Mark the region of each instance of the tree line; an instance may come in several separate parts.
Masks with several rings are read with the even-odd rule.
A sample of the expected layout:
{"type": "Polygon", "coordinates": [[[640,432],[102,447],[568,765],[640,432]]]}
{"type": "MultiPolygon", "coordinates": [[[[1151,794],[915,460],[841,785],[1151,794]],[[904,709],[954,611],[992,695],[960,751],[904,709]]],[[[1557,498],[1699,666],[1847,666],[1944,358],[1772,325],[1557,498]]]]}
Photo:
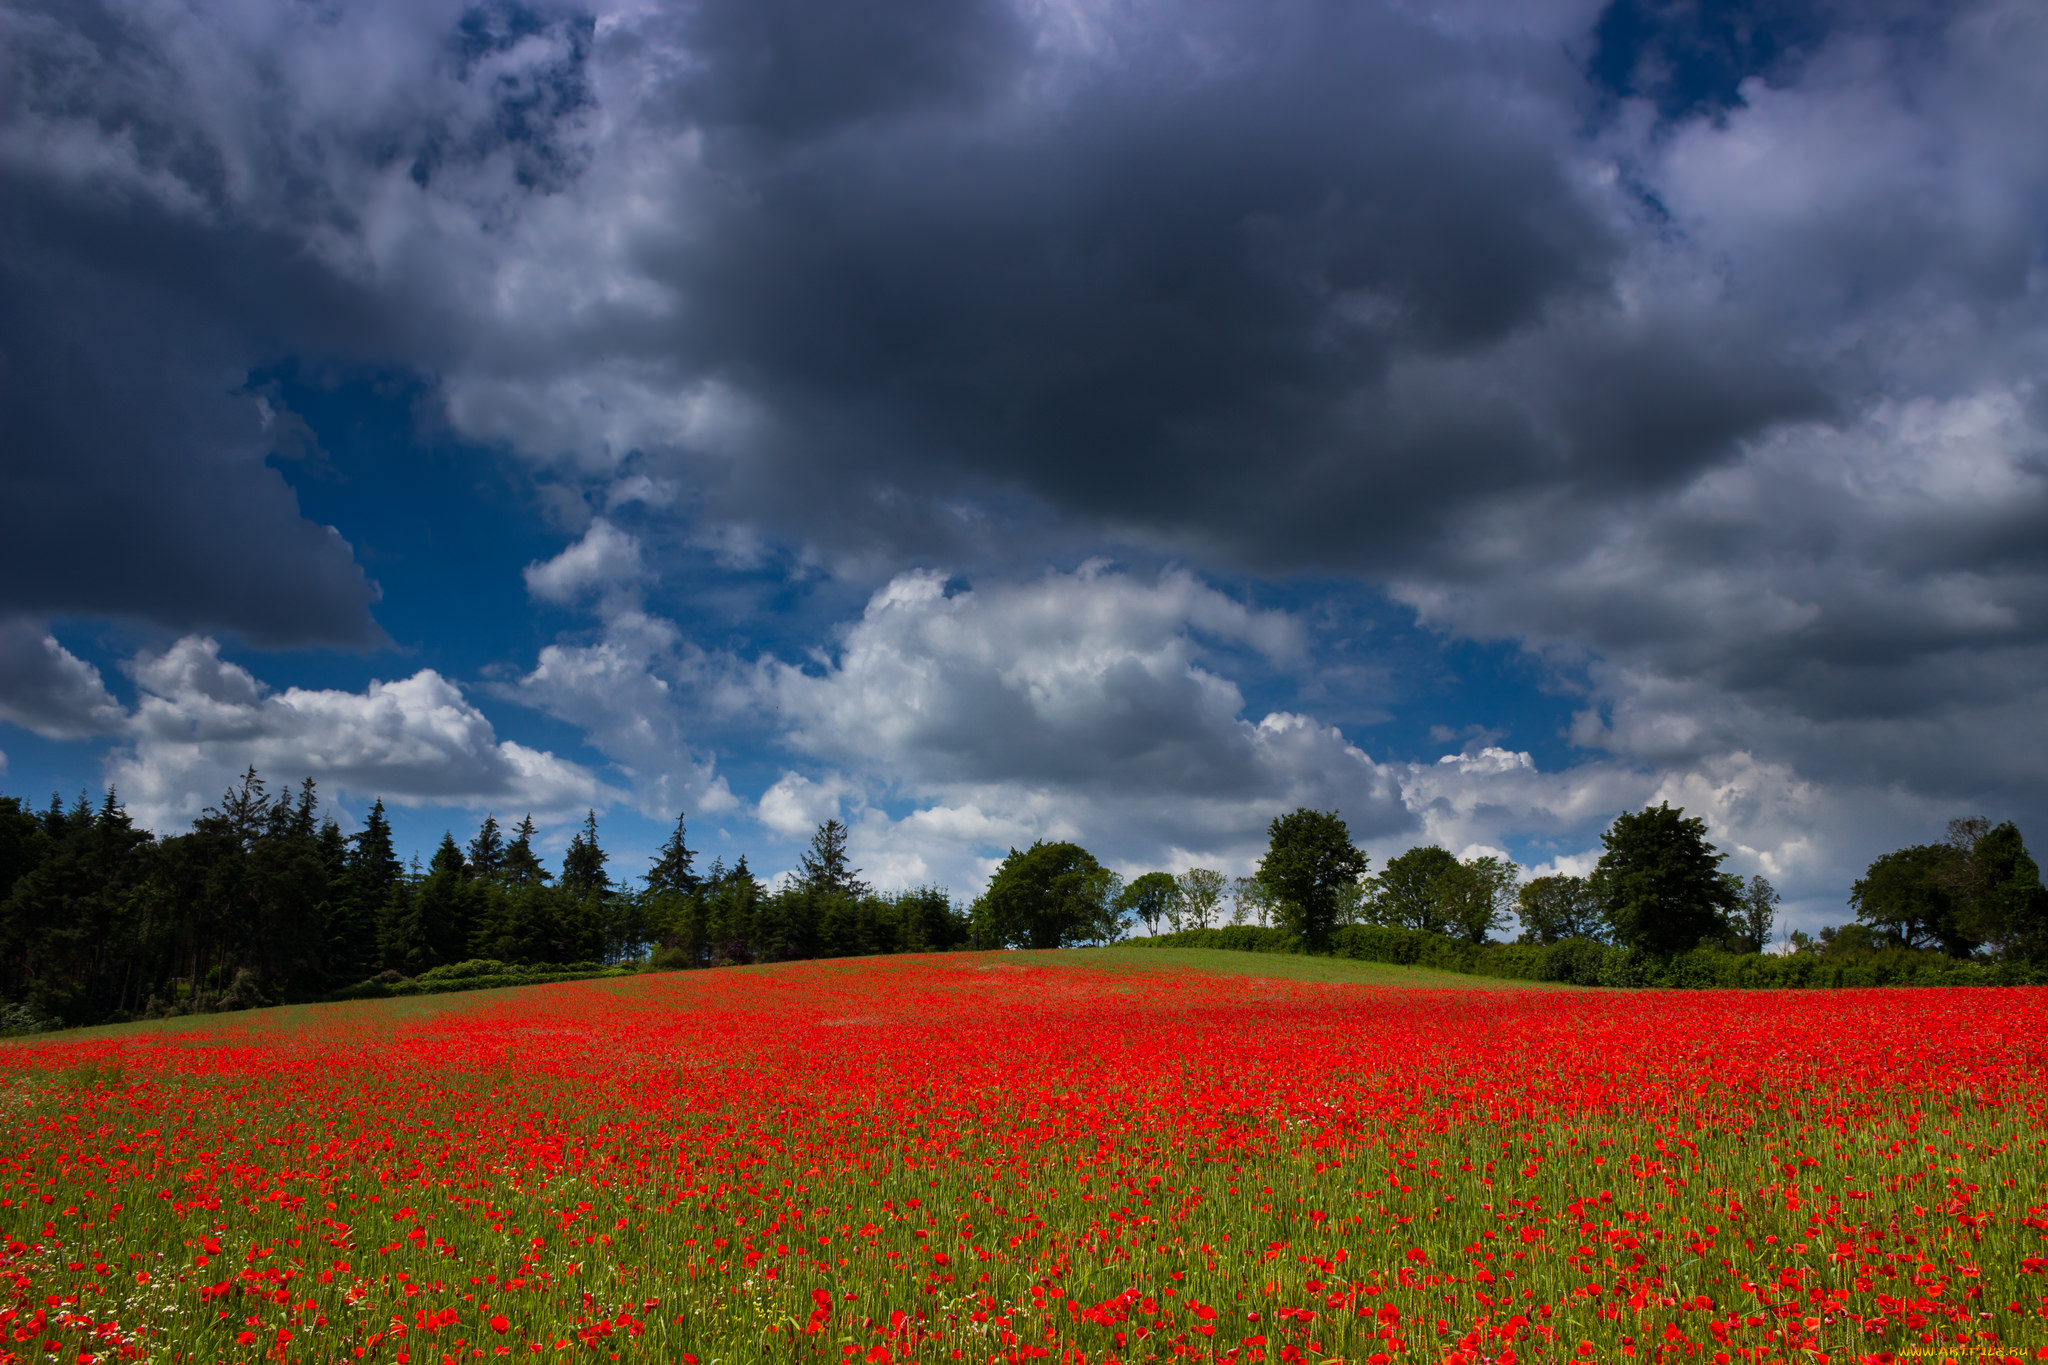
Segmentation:
{"type": "Polygon", "coordinates": [[[571,839],[557,871],[542,863],[530,816],[508,831],[489,814],[466,845],[448,832],[425,866],[399,859],[381,799],[353,835],[321,815],[314,782],[274,796],[253,767],[183,834],[160,838],[135,827],[110,788],[99,803],[51,801],[42,811],[0,795],[0,1030],[83,1024],[316,999],[374,979],[401,980],[467,963],[568,966],[639,961],[678,967],[953,948],[972,940],[972,924],[942,887],[920,887],[879,895],[846,862],[844,825],[822,826],[797,875],[772,891],[740,860],[698,871],[682,818],[636,887],[613,878],[593,811],[571,839]]]}
{"type": "MultiPolygon", "coordinates": [[[[1125,916],[1167,933],[1208,930],[1229,925],[1278,927],[1318,950],[1342,927],[1371,926],[1417,932],[1476,946],[1519,926],[1518,944],[1543,947],[1582,941],[1665,959],[1707,947],[1738,955],[1765,953],[1776,939],[1781,895],[1766,877],[1722,871],[1725,855],[1707,840],[1705,822],[1662,803],[1616,817],[1602,836],[1602,853],[1589,876],[1549,875],[1524,881],[1515,864],[1491,854],[1459,859],[1438,845],[1418,846],[1390,859],[1377,875],[1337,814],[1300,808],[1271,822],[1267,852],[1252,875],[1233,879],[1211,869],[1150,873],[1119,883],[1073,845],[1041,845],[1007,860],[989,891],[1040,863],[1058,862],[1081,885],[1091,876],[1101,891],[1038,924],[1032,947],[1078,941],[1125,916]]],[[[1917,950],[1970,961],[2048,962],[2048,891],[2014,824],[1971,818],[1952,821],[1946,841],[1886,853],[1854,884],[1849,903],[1857,922],[1811,934],[1793,930],[1785,944],[1793,955],[1844,955],[1917,950]]],[[[1041,897],[1025,902],[1050,907],[1062,902],[1041,897]]]]}
{"type": "MultiPolygon", "coordinates": [[[[34,809],[0,796],[0,1029],[97,1022],[318,998],[378,978],[397,981],[462,965],[590,965],[633,961],[673,968],[961,948],[1054,948],[1119,940],[1141,923],[1149,935],[1248,924],[1281,928],[1315,951],[1346,926],[1380,926],[1478,946],[1518,925],[1521,945],[1597,944],[1663,958],[1704,947],[1759,954],[1773,941],[1780,897],[1765,877],[1727,874],[1701,820],[1664,804],[1615,818],[1591,874],[1523,879],[1512,862],[1421,845],[1390,859],[1376,875],[1337,814],[1301,808],[1271,821],[1267,851],[1249,877],[1199,867],[1121,878],[1072,841],[1009,850],[982,895],[963,908],[936,885],[878,894],[849,863],[844,824],[821,824],[795,872],[770,888],[740,859],[699,871],[682,816],[636,887],[613,878],[592,811],[552,872],[536,853],[531,816],[508,831],[488,814],[466,846],[448,832],[425,866],[399,860],[381,800],[353,835],[321,815],[314,782],[273,796],[253,767],[183,834],[161,838],[134,827],[115,795],[34,809]]],[[[1952,822],[1946,840],[1880,856],[1851,891],[1856,924],[1789,937],[1794,954],[1935,953],[1966,960],[2048,962],[2048,894],[2015,826],[1971,818],[1952,822]]]]}
{"type": "Polygon", "coordinates": [[[1151,872],[1122,881],[1073,844],[1040,844],[1006,858],[983,898],[997,913],[976,915],[1020,946],[1055,947],[1115,937],[1121,925],[1141,922],[1150,934],[1253,925],[1287,929],[1314,949],[1341,926],[1374,925],[1426,933],[1477,945],[1520,925],[1522,943],[1547,944],[1583,938],[1669,954],[1713,940],[1735,951],[1761,951],[1772,939],[1780,897],[1767,879],[1720,872],[1721,855],[1704,838],[1704,823],[1666,805],[1620,816],[1607,831],[1603,856],[1591,877],[1545,876],[1524,882],[1515,863],[1491,854],[1459,859],[1438,845],[1417,846],[1393,858],[1375,875],[1338,814],[1303,808],[1276,818],[1268,828],[1268,849],[1251,875],[1234,878],[1199,866],[1180,873],[1151,872]]]}

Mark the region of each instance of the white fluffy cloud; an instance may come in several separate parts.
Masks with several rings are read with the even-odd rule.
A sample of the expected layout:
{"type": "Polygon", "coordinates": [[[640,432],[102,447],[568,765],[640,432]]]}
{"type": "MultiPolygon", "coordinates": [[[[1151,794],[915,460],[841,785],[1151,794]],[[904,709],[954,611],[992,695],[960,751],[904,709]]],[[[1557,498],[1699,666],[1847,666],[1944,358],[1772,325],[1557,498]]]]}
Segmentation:
{"type": "Polygon", "coordinates": [[[551,754],[497,738],[491,724],[452,684],[431,669],[394,682],[373,682],[361,692],[296,688],[273,692],[241,666],[222,660],[215,640],[188,636],[162,652],[139,655],[127,668],[142,695],[127,728],[129,743],[114,752],[107,769],[128,807],[144,825],[164,831],[187,822],[244,769],[252,765],[274,781],[311,776],[328,790],[412,805],[516,806],[542,815],[604,804],[614,796],[589,770],[551,754]]]}
{"type": "Polygon", "coordinates": [[[820,824],[842,817],[841,801],[853,792],[853,786],[840,774],[828,774],[818,781],[795,772],[785,772],[763,795],[757,804],[757,816],[764,825],[788,838],[808,839],[820,824]]]}
{"type": "Polygon", "coordinates": [[[588,743],[611,759],[629,779],[635,804],[651,818],[670,819],[680,810],[710,813],[730,809],[737,803],[711,756],[692,747],[686,740],[685,697],[693,704],[702,696],[707,671],[701,652],[684,643],[672,622],[616,604],[605,613],[603,637],[594,643],[559,643],[542,648],[534,668],[511,684],[494,688],[498,695],[539,710],[582,729],[588,743]]]}
{"type": "Polygon", "coordinates": [[[596,518],[578,541],[550,559],[529,564],[524,572],[525,585],[535,597],[560,604],[570,604],[592,594],[615,593],[634,586],[647,575],[638,539],[603,518],[596,518]]]}
{"type": "MultiPolygon", "coordinates": [[[[925,571],[901,575],[873,595],[860,618],[840,630],[832,660],[818,671],[769,662],[754,675],[760,701],[776,715],[787,743],[815,758],[868,775],[879,791],[914,803],[913,813],[892,822],[873,809],[852,824],[854,853],[906,881],[937,877],[977,884],[991,852],[1038,838],[1083,840],[1128,866],[1222,862],[1235,866],[1256,852],[1271,817],[1301,804],[1337,809],[1366,837],[1412,824],[1388,772],[1328,725],[1284,711],[1248,719],[1240,689],[1222,672],[1234,648],[1286,665],[1303,661],[1301,625],[1284,613],[1252,610],[1179,571],[1149,582],[1092,563],[1077,571],[948,592],[943,576],[925,571]]],[[[814,787],[793,774],[771,793],[775,818],[796,828],[810,813],[798,794],[840,799],[844,785],[814,787]]]]}

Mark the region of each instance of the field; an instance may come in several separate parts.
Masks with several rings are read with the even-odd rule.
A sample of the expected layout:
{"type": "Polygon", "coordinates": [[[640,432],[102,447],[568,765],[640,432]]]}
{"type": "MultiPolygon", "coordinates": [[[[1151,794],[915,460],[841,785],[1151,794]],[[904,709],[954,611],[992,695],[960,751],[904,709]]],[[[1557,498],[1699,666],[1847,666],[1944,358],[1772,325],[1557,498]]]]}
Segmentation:
{"type": "Polygon", "coordinates": [[[1655,993],[1523,989],[1350,964],[1112,950],[803,963],[246,1014],[0,1045],[0,1361],[453,1361],[530,1356],[659,1361],[1226,1360],[1385,1362],[2048,1360],[2047,990],[1655,993]]]}

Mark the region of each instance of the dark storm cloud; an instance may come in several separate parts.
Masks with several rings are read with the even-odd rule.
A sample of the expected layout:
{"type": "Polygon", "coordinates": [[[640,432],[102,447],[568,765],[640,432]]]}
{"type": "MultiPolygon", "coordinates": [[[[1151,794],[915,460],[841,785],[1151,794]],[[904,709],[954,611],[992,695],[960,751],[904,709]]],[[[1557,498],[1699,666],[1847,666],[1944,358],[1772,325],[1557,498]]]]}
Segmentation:
{"type": "Polygon", "coordinates": [[[1444,630],[1507,638],[1586,663],[1592,692],[1581,737],[1645,764],[1731,761],[1948,795],[1981,778],[2048,811],[2036,687],[2045,636],[2048,164],[2039,156],[2048,20],[2038,5],[1336,4],[741,3],[551,7],[370,0],[318,7],[245,0],[33,6],[0,0],[0,219],[8,447],[4,608],[218,623],[264,639],[365,639],[371,590],[343,545],[299,517],[264,451],[248,370],[281,357],[416,370],[435,384],[450,426],[557,472],[596,508],[636,480],[648,490],[648,573],[661,574],[655,505],[681,507],[703,543],[796,546],[884,581],[923,558],[994,581],[1024,563],[1125,545],[1271,573],[1341,571],[1388,584],[1444,630]]]}
{"type": "Polygon", "coordinates": [[[696,61],[670,92],[680,118],[772,139],[811,139],[869,119],[937,106],[972,107],[980,93],[1012,76],[1029,51],[1030,36],[1014,7],[999,0],[898,0],[885,4],[816,5],[806,0],[710,0],[678,8],[680,36],[696,61]]]}
{"type": "MultiPolygon", "coordinates": [[[[1556,308],[1599,304],[1623,244],[1575,178],[1550,125],[1571,74],[1552,53],[1474,49],[1370,6],[1177,9],[1174,24],[1117,35],[1114,59],[1000,60],[996,25],[957,46],[983,83],[979,108],[960,109],[969,82],[932,80],[928,101],[834,109],[798,138],[780,114],[749,123],[744,102],[698,99],[711,184],[678,251],[647,263],[690,301],[680,345],[773,414],[751,490],[830,537],[837,508],[863,515],[862,484],[1012,490],[1080,515],[1182,533],[1270,565],[1359,565],[1425,544],[1440,506],[1618,466],[1633,479],[1679,479],[1760,423],[1815,404],[1797,378],[1751,359],[1736,367],[1666,335],[1649,360],[1621,357],[1651,379],[1723,400],[1672,407],[1648,384],[1639,403],[1592,393],[1612,387],[1611,367],[1557,376],[1579,390],[1554,405],[1562,427],[1542,431],[1521,395],[1493,403],[1398,368],[1449,364],[1502,345],[1556,308]]],[[[771,73],[810,39],[765,11],[749,27],[771,73]]]]}
{"type": "Polygon", "coordinates": [[[7,135],[0,180],[0,611],[128,618],[175,629],[229,629],[258,644],[370,645],[383,637],[369,615],[377,594],[339,532],[305,520],[285,479],[264,460],[304,448],[304,428],[248,390],[251,370],[295,353],[319,362],[420,365],[448,352],[445,327],[432,310],[410,306],[404,278],[380,278],[365,249],[379,176],[404,174],[419,185],[494,162],[513,186],[545,192],[574,172],[548,131],[586,101],[573,76],[588,22],[553,25],[566,59],[506,72],[502,54],[541,29],[529,13],[447,12],[429,28],[351,33],[339,17],[272,12],[181,14],[87,3],[5,6],[0,108],[7,135]],[[425,70],[440,80],[378,104],[375,81],[351,82],[350,62],[383,72],[425,70]],[[488,95],[466,110],[446,92],[482,87],[488,95]]]}
{"type": "Polygon", "coordinates": [[[1560,31],[1434,27],[1425,12],[1350,3],[1180,4],[1140,12],[913,0],[834,7],[716,0],[633,13],[366,3],[318,13],[220,4],[178,18],[117,5],[15,8],[8,91],[18,123],[74,150],[11,163],[14,353],[72,354],[80,380],[15,384],[12,399],[55,468],[98,472],[38,490],[46,500],[129,483],[164,512],[151,535],[98,538],[170,556],[156,586],[116,601],[137,560],[109,554],[103,588],[53,589],[18,608],[184,614],[266,639],[365,639],[369,590],[339,544],[298,520],[230,398],[238,371],[284,356],[409,366],[442,376],[456,427],[537,455],[670,465],[704,517],[745,519],[889,566],[908,552],[983,553],[1112,533],[1269,571],[1398,569],[1453,553],[1467,508],[1560,495],[1597,506],[1679,485],[1773,423],[1828,410],[1811,364],[1766,342],[1751,315],[1677,316],[1620,298],[1647,221],[1582,135],[1598,104],[1560,31]],[[744,405],[749,421],[714,454],[656,410],[709,383],[744,405]],[[83,418],[77,383],[124,395],[83,418]],[[237,509],[227,538],[203,508],[237,509]]]}
{"type": "MultiPolygon", "coordinates": [[[[9,449],[0,464],[0,611],[141,619],[175,629],[229,627],[260,643],[367,643],[378,637],[367,612],[376,594],[338,532],[305,521],[285,480],[262,460],[270,445],[255,395],[243,391],[254,351],[244,337],[205,311],[245,290],[251,273],[288,288],[288,272],[262,272],[259,249],[233,269],[216,243],[202,250],[185,226],[139,215],[116,227],[103,216],[54,213],[47,201],[6,214],[0,228],[0,422],[9,449]],[[56,242],[99,255],[98,269],[81,269],[56,242]]],[[[23,206],[22,185],[0,176],[0,198],[23,206]]]]}

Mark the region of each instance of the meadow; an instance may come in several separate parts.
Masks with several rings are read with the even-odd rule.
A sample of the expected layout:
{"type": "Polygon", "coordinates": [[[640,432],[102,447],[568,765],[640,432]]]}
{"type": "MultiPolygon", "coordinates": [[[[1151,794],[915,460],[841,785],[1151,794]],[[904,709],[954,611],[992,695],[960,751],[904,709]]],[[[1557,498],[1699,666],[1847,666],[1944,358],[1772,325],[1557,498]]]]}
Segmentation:
{"type": "Polygon", "coordinates": [[[1109,949],[808,962],[253,1012],[0,1043],[0,1361],[461,1361],[526,1356],[659,1361],[1335,1361],[1339,1362],[2048,1360],[2047,989],[1679,993],[1540,988],[1328,959],[1109,949]]]}

